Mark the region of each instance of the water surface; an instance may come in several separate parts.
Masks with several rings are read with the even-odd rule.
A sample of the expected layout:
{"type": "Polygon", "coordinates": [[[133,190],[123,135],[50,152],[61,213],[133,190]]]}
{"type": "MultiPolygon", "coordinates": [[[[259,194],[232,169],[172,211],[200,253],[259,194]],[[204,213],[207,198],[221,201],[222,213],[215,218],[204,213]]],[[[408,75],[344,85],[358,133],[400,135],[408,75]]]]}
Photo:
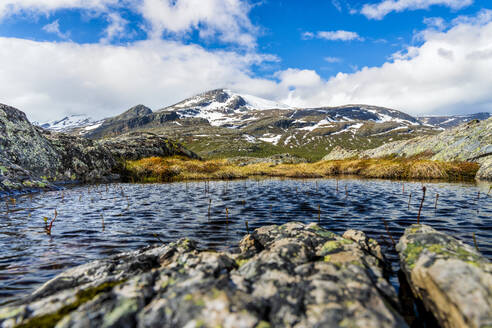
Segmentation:
{"type": "MultiPolygon", "coordinates": [[[[290,221],[315,222],[330,230],[341,234],[348,229],[360,229],[381,243],[395,270],[399,268],[396,254],[382,220],[387,220],[390,235],[397,241],[407,226],[415,222],[422,195],[422,183],[348,179],[343,180],[323,179],[319,180],[254,180],[156,184],[117,184],[73,187],[65,190],[23,196],[12,199],[1,199],[0,208],[0,305],[10,302],[29,292],[67,268],[123,251],[133,250],[151,244],[173,241],[182,237],[194,238],[202,247],[220,250],[233,250],[246,232],[245,221],[251,229],[270,224],[282,224],[290,221]],[[53,219],[55,208],[58,214],[50,235],[46,234],[44,218],[53,219]]],[[[480,251],[492,259],[492,194],[487,196],[488,184],[481,185],[461,183],[425,183],[427,193],[420,220],[441,231],[446,232],[473,246],[473,232],[480,251]],[[435,209],[436,193],[440,195],[435,209]]],[[[398,282],[394,274],[390,281],[398,288],[398,282]]]]}

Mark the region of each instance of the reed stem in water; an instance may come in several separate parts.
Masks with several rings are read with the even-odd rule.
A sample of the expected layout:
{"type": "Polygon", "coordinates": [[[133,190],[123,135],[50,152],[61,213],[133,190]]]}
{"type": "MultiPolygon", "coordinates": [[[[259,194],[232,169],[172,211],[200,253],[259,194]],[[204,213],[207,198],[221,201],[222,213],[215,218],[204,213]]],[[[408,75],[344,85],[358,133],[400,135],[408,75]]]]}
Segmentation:
{"type": "Polygon", "coordinates": [[[394,248],[396,249],[396,245],[395,241],[390,233],[389,228],[387,223],[383,218],[382,220],[385,226],[386,230],[387,233],[392,243],[394,248]]]}
{"type": "Polygon", "coordinates": [[[417,224],[420,224],[420,218],[421,212],[425,198],[426,191],[426,187],[424,185],[422,188],[423,194],[421,202],[419,209],[417,220],[417,224]]]}
{"type": "Polygon", "coordinates": [[[472,233],[474,234],[472,234],[475,247],[478,252],[479,250],[478,245],[476,239],[475,232],[472,233]]]}

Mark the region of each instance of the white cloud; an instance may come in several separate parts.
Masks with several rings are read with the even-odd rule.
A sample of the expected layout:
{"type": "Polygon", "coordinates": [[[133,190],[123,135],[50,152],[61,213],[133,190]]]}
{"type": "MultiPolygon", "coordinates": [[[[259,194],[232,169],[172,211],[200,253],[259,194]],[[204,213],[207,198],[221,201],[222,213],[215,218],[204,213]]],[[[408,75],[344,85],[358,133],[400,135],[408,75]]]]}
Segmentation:
{"type": "Polygon", "coordinates": [[[338,63],[342,61],[342,59],[338,57],[334,57],[328,56],[324,58],[325,61],[329,63],[338,63]]]}
{"type": "Polygon", "coordinates": [[[454,10],[457,10],[468,6],[472,4],[474,0],[384,0],[380,2],[372,4],[365,4],[362,8],[360,12],[368,18],[371,19],[375,19],[379,20],[383,18],[388,14],[392,12],[401,12],[407,10],[427,9],[434,5],[439,5],[446,6],[454,10]]]}
{"type": "Polygon", "coordinates": [[[333,0],[331,1],[333,6],[340,12],[342,11],[342,7],[340,1],[338,0],[333,0]]]}
{"type": "Polygon", "coordinates": [[[42,29],[47,32],[50,33],[57,35],[59,38],[64,39],[68,39],[70,35],[70,33],[68,32],[62,33],[60,29],[59,20],[57,19],[51,23],[44,26],[42,29]]]}
{"type": "Polygon", "coordinates": [[[306,40],[315,38],[328,40],[335,41],[349,41],[356,40],[363,41],[364,39],[360,37],[358,33],[350,31],[340,30],[335,31],[319,31],[315,33],[311,32],[306,32],[302,33],[302,39],[306,40]]]}
{"type": "Polygon", "coordinates": [[[433,28],[438,30],[441,31],[447,28],[448,25],[445,20],[441,17],[426,17],[428,18],[424,18],[423,23],[427,25],[428,28],[433,28]]]}
{"type": "Polygon", "coordinates": [[[222,51],[210,52],[198,46],[160,40],[136,42],[127,46],[117,46],[101,44],[87,44],[81,45],[70,42],[41,42],[10,38],[0,38],[0,62],[4,63],[0,69],[0,102],[14,106],[26,112],[31,119],[41,121],[58,118],[71,113],[85,113],[98,117],[114,115],[138,103],[143,103],[155,109],[171,104],[199,92],[214,88],[226,87],[261,96],[270,96],[276,93],[278,88],[275,82],[263,79],[250,77],[250,69],[252,65],[277,58],[253,53],[240,54],[222,51]]]}
{"type": "Polygon", "coordinates": [[[138,10],[151,26],[149,32],[152,38],[156,39],[161,37],[163,33],[187,34],[196,28],[202,38],[218,37],[222,42],[235,43],[243,46],[252,47],[256,46],[256,39],[257,29],[250,21],[248,16],[250,9],[249,3],[239,0],[142,0],[138,6],[138,10]]]}
{"type": "Polygon", "coordinates": [[[105,42],[120,35],[125,31],[125,22],[117,12],[119,8],[127,8],[143,16],[150,39],[159,39],[165,34],[181,37],[185,36],[196,30],[203,39],[217,38],[221,41],[251,48],[256,47],[256,38],[259,31],[251,22],[248,16],[251,6],[246,0],[0,0],[0,20],[5,17],[15,15],[48,15],[58,10],[65,9],[77,9],[94,12],[100,15],[106,16],[110,24],[103,39],[105,42]]]}
{"type": "Polygon", "coordinates": [[[56,10],[65,9],[79,9],[101,11],[107,11],[109,6],[115,5],[119,3],[119,0],[2,0],[0,3],[0,19],[8,16],[20,14],[48,14],[56,10]]]}
{"type": "MultiPolygon", "coordinates": [[[[469,113],[481,111],[492,111],[492,61],[492,17],[487,23],[487,11],[483,11],[474,18],[462,19],[447,31],[428,30],[422,33],[424,39],[421,46],[409,47],[406,52],[395,54],[392,61],[378,67],[365,67],[351,74],[341,73],[326,81],[320,80],[309,87],[292,88],[289,95],[279,100],[301,106],[340,105],[350,103],[364,103],[396,108],[413,114],[438,113],[469,113]]],[[[312,70],[311,75],[317,74],[312,70]]],[[[289,82],[293,78],[289,75],[289,82]]]]}
{"type": "Polygon", "coordinates": [[[118,39],[124,36],[126,31],[126,26],[128,25],[128,21],[123,18],[118,14],[113,12],[107,15],[107,20],[109,24],[104,31],[104,37],[100,41],[104,43],[108,43],[114,39],[118,39]]]}

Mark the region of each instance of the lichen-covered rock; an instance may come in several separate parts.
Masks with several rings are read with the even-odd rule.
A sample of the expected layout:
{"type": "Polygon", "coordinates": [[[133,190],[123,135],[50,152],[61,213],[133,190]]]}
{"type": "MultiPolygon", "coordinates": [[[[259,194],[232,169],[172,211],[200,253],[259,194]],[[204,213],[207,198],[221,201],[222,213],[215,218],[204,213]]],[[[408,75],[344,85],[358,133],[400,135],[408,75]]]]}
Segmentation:
{"type": "Polygon", "coordinates": [[[114,169],[118,164],[111,151],[107,148],[91,140],[67,135],[62,133],[43,131],[44,136],[49,140],[56,150],[60,159],[60,163],[57,174],[57,179],[66,181],[75,180],[86,182],[96,181],[113,180],[118,177],[113,175],[114,169]]]}
{"type": "Polygon", "coordinates": [[[346,149],[338,145],[331,150],[331,152],[323,157],[322,160],[340,160],[352,158],[361,156],[360,155],[360,151],[356,150],[348,149],[346,149]]]}
{"type": "Polygon", "coordinates": [[[397,246],[401,262],[401,268],[405,274],[415,296],[422,300],[426,308],[433,313],[443,327],[492,327],[492,264],[473,248],[443,233],[439,232],[428,226],[422,225],[413,225],[406,229],[397,246]]]}
{"type": "Polygon", "coordinates": [[[132,132],[112,138],[100,140],[99,144],[104,146],[112,153],[115,158],[130,160],[138,160],[147,157],[159,156],[163,157],[175,155],[185,156],[190,158],[199,159],[199,157],[194,153],[188,150],[181,145],[167,138],[148,132],[132,132]]]}
{"type": "Polygon", "coordinates": [[[194,242],[185,239],[163,246],[123,254],[104,260],[95,261],[69,270],[48,282],[25,300],[0,308],[0,327],[33,327],[45,323],[58,327],[293,327],[406,327],[405,323],[393,306],[397,303],[395,291],[384,278],[380,258],[371,254],[378,254],[378,245],[357,232],[349,233],[356,241],[340,237],[314,224],[289,223],[284,225],[259,228],[240,242],[241,253],[235,254],[199,250],[194,242]]]}

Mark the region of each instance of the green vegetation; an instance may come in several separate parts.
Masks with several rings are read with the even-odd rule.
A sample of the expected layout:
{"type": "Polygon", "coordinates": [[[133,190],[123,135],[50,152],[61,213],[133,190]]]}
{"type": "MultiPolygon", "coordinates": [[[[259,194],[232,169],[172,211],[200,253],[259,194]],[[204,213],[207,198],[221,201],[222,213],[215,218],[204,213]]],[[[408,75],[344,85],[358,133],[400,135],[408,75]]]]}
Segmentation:
{"type": "Polygon", "coordinates": [[[55,327],[56,325],[61,319],[75,310],[81,305],[90,301],[100,294],[109,291],[114,287],[124,282],[125,281],[115,281],[111,282],[107,282],[95,287],[84,290],[79,291],[76,296],[76,300],[74,302],[64,306],[57,311],[56,312],[40,316],[34,317],[27,321],[14,327],[17,328],[48,328],[55,327]]]}
{"type": "Polygon", "coordinates": [[[479,164],[464,162],[444,162],[416,159],[387,158],[383,159],[355,159],[331,161],[320,161],[315,163],[285,164],[274,165],[270,163],[264,163],[239,166],[229,163],[225,160],[218,159],[205,161],[193,160],[181,157],[153,157],[134,161],[125,162],[122,174],[128,181],[151,182],[163,182],[193,180],[224,179],[235,179],[257,177],[315,178],[330,177],[344,175],[354,175],[367,178],[412,179],[438,179],[451,181],[456,180],[466,180],[473,179],[479,168],[479,164]]]}

